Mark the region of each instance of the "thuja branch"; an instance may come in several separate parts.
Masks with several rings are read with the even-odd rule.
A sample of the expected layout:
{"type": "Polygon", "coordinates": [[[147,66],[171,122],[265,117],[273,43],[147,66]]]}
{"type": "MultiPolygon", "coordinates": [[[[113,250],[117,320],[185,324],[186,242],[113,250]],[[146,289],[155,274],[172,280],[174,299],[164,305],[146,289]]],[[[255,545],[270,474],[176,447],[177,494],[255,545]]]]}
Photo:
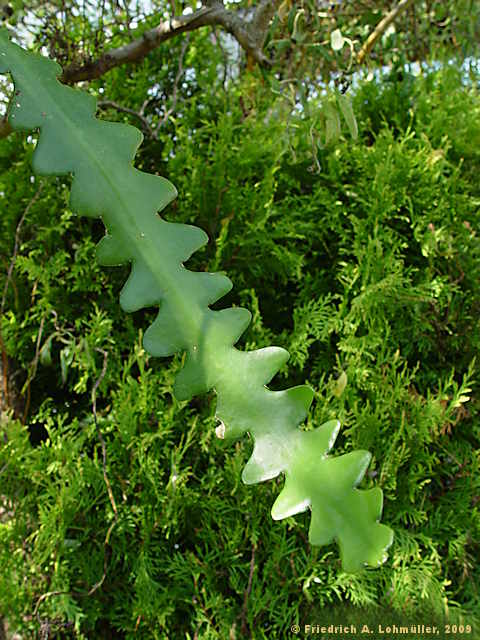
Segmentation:
{"type": "Polygon", "coordinates": [[[272,508],[272,518],[282,519],[309,509],[313,512],[308,535],[311,544],[322,545],[338,540],[344,569],[351,572],[367,564],[377,566],[384,561],[386,549],[392,542],[392,530],[378,522],[382,509],[382,491],[378,488],[360,490],[356,488],[363,477],[372,456],[366,451],[356,451],[334,458],[328,455],[339,432],[340,424],[336,419],[308,432],[299,428],[307,415],[315,393],[308,386],[302,385],[280,391],[272,391],[267,386],[289,357],[287,350],[273,346],[251,351],[240,351],[235,345],[250,323],[251,313],[244,308],[228,308],[217,311],[210,308],[234,286],[224,274],[189,271],[184,265],[191,255],[208,241],[206,233],[194,226],[167,222],[158,215],[178,194],[168,180],[136,170],[131,163],[142,140],[141,132],[129,125],[100,121],[95,118],[96,102],[93,97],[58,83],[62,68],[47,59],[27,53],[9,41],[5,32],[0,30],[0,73],[11,72],[17,92],[9,108],[9,121],[15,129],[41,129],[33,159],[33,169],[40,174],[73,174],[69,208],[81,215],[103,218],[107,233],[97,246],[97,258],[102,265],[113,266],[131,262],[132,271],[120,294],[120,303],[124,311],[133,312],[145,307],[157,306],[159,311],[156,319],[144,334],[143,346],[152,356],[163,357],[185,353],[184,366],[175,379],[174,392],[178,400],[186,400],[212,389],[217,393],[217,417],[222,424],[217,434],[232,440],[249,433],[254,441],[253,452],[242,473],[244,483],[253,484],[285,474],[285,485],[272,508]]]}

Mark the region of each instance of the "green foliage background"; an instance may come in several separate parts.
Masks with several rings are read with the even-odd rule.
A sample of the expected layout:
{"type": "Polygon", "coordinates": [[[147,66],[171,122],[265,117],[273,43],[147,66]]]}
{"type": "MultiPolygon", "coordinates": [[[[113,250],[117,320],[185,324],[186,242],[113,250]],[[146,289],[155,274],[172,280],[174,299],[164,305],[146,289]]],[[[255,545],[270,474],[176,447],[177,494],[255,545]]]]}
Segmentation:
{"type": "MultiPolygon", "coordinates": [[[[353,100],[360,133],[356,143],[347,135],[331,146],[322,140],[322,97],[308,101],[308,109],[288,114],[283,97],[274,97],[259,73],[247,74],[227,91],[212,90],[212,65],[201,67],[210,46],[198,38],[188,50],[196,65],[195,81],[185,81],[189,100],[161,129],[157,139],[147,138],[137,157],[137,167],[168,177],[180,192],[177,200],[166,212],[166,219],[197,224],[209,233],[210,244],[191,258],[191,269],[226,271],[236,285],[221,305],[241,304],[253,311],[253,322],[240,343],[248,349],[275,344],[289,349],[292,358],[273,383],[274,389],[308,381],[317,396],[307,427],[338,417],[343,425],[334,453],[370,449],[374,457],[362,487],[381,485],[385,499],[383,521],[395,530],[395,540],[384,567],[351,575],[341,572],[337,547],[310,548],[307,541],[308,513],[274,524],[269,514],[283,479],[248,488],[239,479],[252,447],[247,439],[232,445],[216,438],[213,395],[178,404],[172,396],[173,377],[181,362],[152,359],[141,348],[142,331],[153,318],[153,309],[129,315],[120,312],[118,294],[129,268],[103,269],[94,262],[94,247],[104,233],[100,222],[74,217],[67,208],[69,177],[42,179],[43,189],[26,216],[0,328],[5,350],[16,366],[18,383],[29,403],[26,424],[8,415],[2,418],[3,443],[0,449],[0,613],[26,638],[36,638],[48,619],[53,638],[289,638],[291,624],[334,622],[341,610],[343,623],[438,622],[445,616],[480,630],[480,521],[478,357],[480,342],[480,246],[479,237],[480,101],[477,76],[472,69],[468,82],[454,66],[416,76],[395,67],[383,81],[361,83],[353,100]],[[106,442],[107,472],[117,510],[115,515],[103,475],[102,452],[91,407],[91,390],[102,372],[105,351],[108,365],[97,392],[98,426],[106,442]],[[340,395],[336,380],[345,371],[348,384],[340,395]],[[103,578],[103,583],[90,595],[85,594],[103,578]]],[[[0,145],[0,252],[8,269],[17,223],[37,190],[40,179],[31,177],[32,138],[16,133],[0,145]]],[[[160,58],[143,62],[133,79],[127,70],[115,70],[101,82],[109,98],[138,109],[153,74],[168,89],[169,78],[160,58]]],[[[109,110],[108,117],[138,124],[135,118],[109,110]]]]}

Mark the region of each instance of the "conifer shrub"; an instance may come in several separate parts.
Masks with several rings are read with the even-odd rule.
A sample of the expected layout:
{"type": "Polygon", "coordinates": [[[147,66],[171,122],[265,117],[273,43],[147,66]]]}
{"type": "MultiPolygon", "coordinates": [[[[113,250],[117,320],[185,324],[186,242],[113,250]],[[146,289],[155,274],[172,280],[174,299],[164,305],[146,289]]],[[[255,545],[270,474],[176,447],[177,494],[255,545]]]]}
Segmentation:
{"type": "Polygon", "coordinates": [[[214,395],[176,402],[171,391],[179,357],[168,364],[149,357],[142,348],[142,329],[154,318],[151,309],[125,315],[118,307],[118,293],[129,268],[107,270],[97,265],[93,249],[103,233],[102,224],[68,212],[69,178],[43,178],[38,198],[39,178],[30,179],[32,140],[19,133],[2,142],[0,153],[1,251],[8,269],[17,225],[29,202],[0,327],[4,349],[17,371],[13,378],[24,397],[25,422],[4,414],[1,429],[7,437],[0,450],[0,614],[8,617],[10,629],[32,638],[49,624],[51,637],[68,638],[288,638],[291,624],[321,621],[349,601],[352,620],[365,612],[379,622],[389,613],[399,621],[448,619],[478,629],[480,521],[478,362],[480,294],[479,191],[480,98],[474,83],[465,83],[457,70],[449,68],[421,76],[361,84],[354,99],[360,139],[324,147],[309,135],[320,119],[320,105],[312,104],[309,114],[281,119],[282,107],[261,94],[247,118],[233,96],[206,101],[212,117],[197,116],[195,104],[159,140],[140,149],[137,166],[152,168],[169,157],[161,172],[177,186],[180,196],[164,217],[206,229],[211,242],[190,260],[190,269],[227,271],[236,285],[223,303],[245,305],[253,311],[253,321],[240,344],[250,350],[276,343],[291,352],[288,370],[281,370],[272,388],[308,381],[317,396],[306,429],[338,416],[343,426],[336,445],[340,454],[360,447],[374,454],[363,488],[380,485],[384,492],[383,521],[395,530],[395,541],[385,566],[351,575],[342,572],[335,547],[310,548],[306,543],[307,514],[272,524],[269,513],[281,480],[248,488],[239,480],[252,446],[245,440],[232,447],[215,437],[214,395]],[[96,394],[97,425],[105,441],[107,492],[102,449],[92,411],[91,390],[100,379],[96,394]]]}

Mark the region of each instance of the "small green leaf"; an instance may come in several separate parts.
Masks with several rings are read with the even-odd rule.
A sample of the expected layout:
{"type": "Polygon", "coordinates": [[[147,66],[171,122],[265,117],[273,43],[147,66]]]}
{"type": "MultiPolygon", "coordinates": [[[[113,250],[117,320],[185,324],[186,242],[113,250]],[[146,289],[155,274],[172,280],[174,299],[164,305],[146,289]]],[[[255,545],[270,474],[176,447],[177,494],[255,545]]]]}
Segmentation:
{"type": "Polygon", "coordinates": [[[453,408],[457,408],[461,406],[462,403],[465,403],[469,401],[470,399],[470,397],[465,395],[460,395],[453,404],[453,408]]]}
{"type": "Polygon", "coordinates": [[[287,49],[291,46],[291,40],[289,39],[280,39],[275,41],[276,47],[278,52],[281,52],[287,49]]]}
{"type": "Polygon", "coordinates": [[[337,97],[340,109],[348,127],[350,134],[355,141],[358,137],[358,128],[351,101],[349,97],[343,94],[339,94],[337,97]]]}
{"type": "Polygon", "coordinates": [[[340,120],[338,112],[335,106],[332,102],[327,102],[325,106],[326,126],[326,135],[325,144],[328,145],[337,142],[340,136],[341,129],[340,128],[340,120]]]}
{"type": "Polygon", "coordinates": [[[340,51],[343,47],[345,43],[345,40],[339,29],[335,29],[331,34],[331,48],[335,51],[340,51]]]}
{"type": "Polygon", "coordinates": [[[333,394],[338,398],[342,395],[344,391],[348,380],[347,375],[343,370],[341,374],[339,377],[336,381],[334,391],[333,389],[333,394]]]}
{"type": "Polygon", "coordinates": [[[297,11],[296,7],[292,7],[288,15],[287,27],[290,34],[292,34],[294,30],[294,23],[297,11]]]}
{"type": "Polygon", "coordinates": [[[52,364],[51,349],[51,345],[53,339],[49,338],[42,347],[39,354],[40,363],[45,366],[49,366],[52,364]]]}
{"type": "Polygon", "coordinates": [[[328,48],[323,46],[319,43],[309,43],[304,46],[307,48],[313,49],[317,52],[325,59],[329,62],[333,62],[335,59],[331,54],[328,48]]]}
{"type": "Polygon", "coordinates": [[[61,350],[60,354],[61,376],[63,385],[66,383],[69,368],[72,363],[74,354],[72,349],[68,346],[61,350]]]}

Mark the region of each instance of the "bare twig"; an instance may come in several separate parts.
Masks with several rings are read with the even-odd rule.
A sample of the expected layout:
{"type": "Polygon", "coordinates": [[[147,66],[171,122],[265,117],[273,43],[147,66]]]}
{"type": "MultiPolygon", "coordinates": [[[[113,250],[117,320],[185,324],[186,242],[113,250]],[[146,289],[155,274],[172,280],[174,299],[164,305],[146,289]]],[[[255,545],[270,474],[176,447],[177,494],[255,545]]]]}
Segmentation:
{"type": "Polygon", "coordinates": [[[7,410],[10,405],[10,401],[8,385],[8,355],[7,355],[2,336],[0,331],[0,345],[2,360],[1,378],[2,386],[2,395],[0,405],[1,410],[4,406],[7,410]]]}
{"type": "Polygon", "coordinates": [[[51,591],[43,594],[38,598],[35,606],[34,613],[40,625],[43,624],[39,616],[39,608],[41,603],[45,600],[53,596],[66,595],[70,593],[69,591],[51,591]]]}
{"type": "Polygon", "coordinates": [[[98,108],[113,108],[118,111],[130,114],[136,117],[140,120],[145,131],[149,137],[154,137],[154,134],[147,119],[144,117],[142,111],[138,112],[133,109],[123,106],[113,101],[109,100],[103,100],[96,103],[98,108]]]}
{"type": "Polygon", "coordinates": [[[31,395],[30,385],[35,377],[38,365],[41,339],[43,331],[45,316],[43,315],[41,319],[37,339],[34,359],[31,364],[27,379],[21,391],[22,396],[26,393],[25,405],[22,420],[22,424],[25,424],[30,405],[31,395]]]}
{"type": "Polygon", "coordinates": [[[180,55],[178,65],[177,73],[174,81],[172,95],[172,103],[169,109],[165,113],[162,119],[159,124],[156,132],[155,133],[155,137],[158,137],[158,128],[162,126],[168,119],[168,118],[174,111],[177,103],[178,87],[179,82],[184,72],[183,66],[183,62],[186,50],[189,43],[190,35],[189,33],[182,46],[180,55]]]}
{"type": "Polygon", "coordinates": [[[144,100],[144,101],[141,108],[140,107],[139,114],[142,116],[144,116],[145,110],[152,98],[150,97],[149,97],[144,100]]]}
{"type": "Polygon", "coordinates": [[[223,72],[222,85],[225,90],[226,81],[228,70],[228,56],[220,41],[220,37],[217,33],[217,29],[214,29],[213,35],[215,42],[219,49],[223,58],[223,72]]]}
{"type": "Polygon", "coordinates": [[[104,549],[105,547],[103,574],[98,582],[88,591],[87,595],[90,596],[102,586],[107,574],[108,558],[107,549],[109,546],[111,533],[118,521],[118,510],[107,473],[107,457],[105,440],[97,422],[96,403],[96,392],[106,373],[108,354],[106,351],[96,348],[98,352],[102,353],[104,357],[102,370],[92,390],[92,408],[97,436],[100,441],[102,450],[102,459],[103,475],[109,498],[114,514],[114,519],[108,529],[104,543],[104,549]]]}
{"type": "Polygon", "coordinates": [[[6,301],[6,298],[10,281],[14,267],[20,241],[20,234],[21,228],[25,219],[34,203],[37,201],[41,194],[44,184],[41,180],[36,192],[29,202],[22,215],[17,225],[16,229],[13,254],[9,266],[0,308],[0,314],[3,314],[6,301]]]}
{"type": "Polygon", "coordinates": [[[370,53],[378,40],[390,25],[398,16],[404,10],[411,4],[413,0],[401,0],[387,15],[383,17],[368,38],[357,55],[357,63],[361,64],[370,53]]]}
{"type": "Polygon", "coordinates": [[[243,635],[246,636],[248,631],[246,617],[247,610],[248,600],[251,590],[254,570],[255,568],[255,553],[257,546],[253,543],[251,553],[250,567],[248,581],[244,596],[244,600],[241,613],[241,618],[242,622],[241,629],[243,635]]]}
{"type": "MultiPolygon", "coordinates": [[[[10,279],[10,284],[13,290],[15,308],[18,309],[19,305],[19,296],[18,289],[16,285],[14,278],[10,279]]],[[[8,263],[4,256],[0,256],[0,260],[5,269],[5,272],[8,272],[9,268],[9,261],[8,263]]]]}
{"type": "Polygon", "coordinates": [[[129,11],[128,0],[124,0],[123,2],[125,11],[126,19],[126,25],[128,33],[131,37],[132,32],[131,31],[130,25],[131,19],[129,11]]]}
{"type": "Polygon", "coordinates": [[[104,479],[111,504],[116,517],[118,517],[118,513],[117,508],[109,480],[107,475],[106,466],[107,461],[106,444],[103,435],[98,427],[96,407],[96,392],[106,373],[107,367],[108,354],[106,351],[96,348],[98,352],[102,353],[104,357],[102,370],[92,390],[92,408],[97,435],[101,443],[102,451],[102,457],[103,473],[104,479]]]}
{"type": "MultiPolygon", "coordinates": [[[[43,181],[41,181],[35,193],[26,207],[18,223],[16,228],[13,253],[7,270],[7,274],[0,306],[0,316],[3,315],[9,286],[12,280],[12,275],[15,264],[20,242],[20,232],[25,219],[31,208],[40,196],[44,185],[43,181]]],[[[10,401],[8,386],[9,369],[8,364],[8,356],[5,349],[2,337],[0,332],[0,345],[2,360],[2,400],[0,406],[9,407],[10,401]]]]}
{"type": "MultiPolygon", "coordinates": [[[[9,286],[12,280],[12,275],[20,243],[20,232],[27,215],[34,204],[40,196],[45,183],[41,180],[35,193],[26,207],[18,223],[16,228],[13,253],[7,271],[7,275],[1,302],[0,307],[0,315],[3,315],[9,286]]],[[[2,338],[0,334],[0,346],[2,353],[2,389],[3,401],[8,408],[9,405],[8,376],[8,357],[5,350],[2,338]]],[[[38,361],[39,345],[43,328],[43,317],[42,319],[38,336],[34,364],[33,362],[34,371],[33,376],[29,373],[27,389],[27,398],[22,420],[24,425],[27,415],[30,402],[30,390],[29,385],[35,374],[38,361]]]]}
{"type": "Polygon", "coordinates": [[[6,137],[12,133],[13,129],[9,122],[7,118],[9,116],[5,115],[0,121],[0,138],[2,138],[6,137]]]}
{"type": "MultiPolygon", "coordinates": [[[[18,223],[16,228],[13,253],[7,270],[7,274],[0,306],[0,316],[4,312],[8,290],[11,281],[20,242],[20,231],[27,215],[34,204],[40,196],[45,183],[41,180],[35,193],[26,207],[18,223]]],[[[9,405],[8,376],[8,358],[1,335],[0,336],[0,346],[2,354],[2,402],[7,408],[9,405]]],[[[30,397],[28,392],[28,401],[26,405],[26,412],[28,412],[29,401],[30,397]]],[[[38,361],[38,339],[37,341],[36,361],[38,361]]],[[[43,319],[39,335],[39,339],[41,336],[41,331],[43,327],[43,319]]],[[[27,414],[24,411],[23,424],[27,414]]]]}

